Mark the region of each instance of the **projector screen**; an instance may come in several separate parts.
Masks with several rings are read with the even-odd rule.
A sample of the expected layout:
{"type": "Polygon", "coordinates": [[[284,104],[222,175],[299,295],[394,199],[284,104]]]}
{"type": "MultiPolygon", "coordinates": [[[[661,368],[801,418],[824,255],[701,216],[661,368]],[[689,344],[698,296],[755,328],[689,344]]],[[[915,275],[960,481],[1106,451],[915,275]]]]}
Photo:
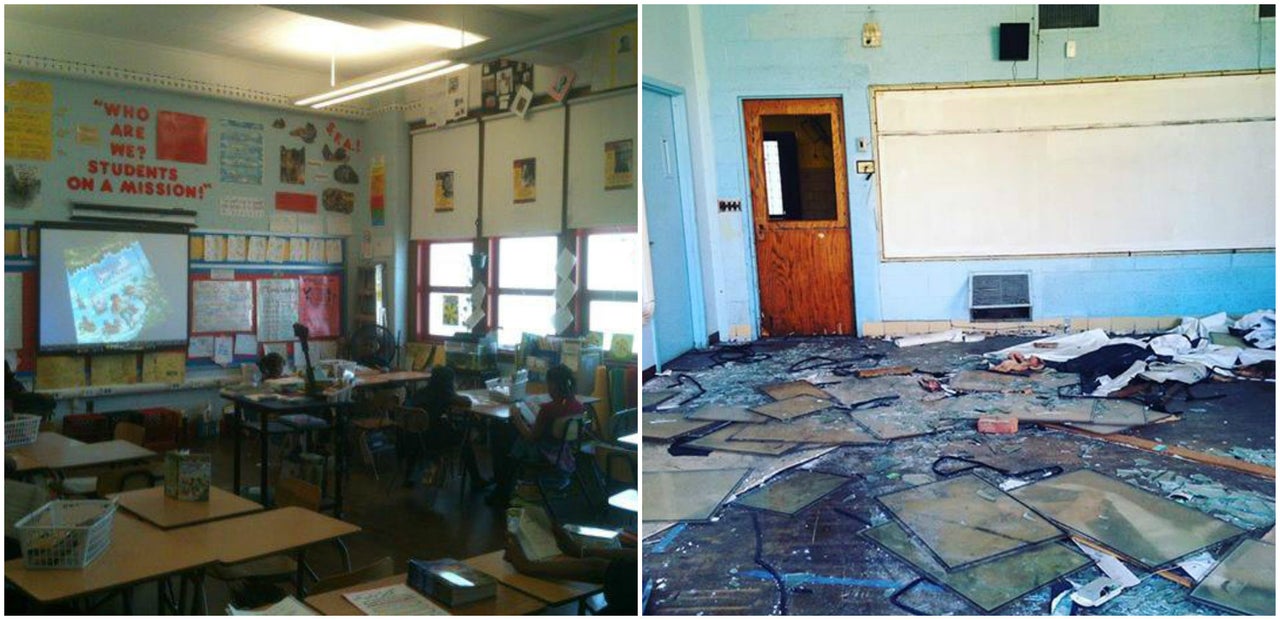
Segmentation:
{"type": "Polygon", "coordinates": [[[184,233],[166,233],[42,226],[40,232],[39,273],[39,347],[42,352],[110,350],[136,350],[185,344],[188,336],[188,236],[184,233]]]}

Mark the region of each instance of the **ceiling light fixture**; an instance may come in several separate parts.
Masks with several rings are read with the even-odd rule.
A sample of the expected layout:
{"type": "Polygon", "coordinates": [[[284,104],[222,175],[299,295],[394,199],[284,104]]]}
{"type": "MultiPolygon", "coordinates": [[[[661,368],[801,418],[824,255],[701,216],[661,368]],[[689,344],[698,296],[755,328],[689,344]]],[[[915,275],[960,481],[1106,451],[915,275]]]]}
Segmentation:
{"type": "MultiPolygon", "coordinates": [[[[423,74],[413,75],[400,80],[388,83],[384,80],[376,84],[370,82],[343,89],[344,91],[352,88],[363,87],[363,89],[330,99],[311,104],[312,108],[318,109],[377,93],[456,72],[464,69],[471,65],[464,63],[456,63],[442,69],[423,74]]],[[[319,98],[337,94],[339,91],[335,91],[319,98]]],[[[303,102],[298,102],[298,105],[307,105],[303,102]]],[[[447,64],[451,61],[439,61],[447,64]]]]}
{"type": "MultiPolygon", "coordinates": [[[[388,75],[375,78],[325,93],[296,101],[295,105],[304,106],[311,105],[334,98],[339,98],[347,94],[378,86],[431,72],[435,70],[450,64],[451,60],[440,60],[388,75]]],[[[418,79],[428,79],[423,76],[418,79]]]]}

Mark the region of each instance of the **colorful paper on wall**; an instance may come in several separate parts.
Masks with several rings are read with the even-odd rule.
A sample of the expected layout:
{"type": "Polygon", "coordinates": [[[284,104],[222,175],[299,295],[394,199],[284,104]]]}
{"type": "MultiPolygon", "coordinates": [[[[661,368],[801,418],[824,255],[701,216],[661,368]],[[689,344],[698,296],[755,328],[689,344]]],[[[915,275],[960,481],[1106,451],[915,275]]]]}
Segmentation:
{"type": "Polygon", "coordinates": [[[293,149],[281,145],[280,150],[280,183],[284,184],[305,185],[306,167],[305,146],[293,149]]]}
{"type": "Polygon", "coordinates": [[[454,171],[441,171],[435,173],[434,200],[434,211],[439,212],[444,212],[453,211],[454,207],[454,171]]]}
{"type": "Polygon", "coordinates": [[[233,336],[218,336],[214,338],[213,362],[217,364],[226,367],[233,361],[233,336]]]}
{"type": "Polygon", "coordinates": [[[247,254],[247,237],[240,235],[228,235],[226,239],[226,260],[229,262],[242,262],[246,260],[247,254]]]}
{"type": "Polygon", "coordinates": [[[269,229],[271,232],[284,233],[297,233],[297,222],[298,214],[289,212],[282,212],[278,211],[273,213],[270,218],[269,229]]]}
{"type": "Polygon", "coordinates": [[[235,356],[257,356],[258,343],[254,334],[235,334],[233,350],[235,356]]]}
{"type": "Polygon", "coordinates": [[[176,112],[162,110],[157,113],[156,126],[156,160],[198,164],[207,164],[207,121],[205,117],[176,112]]]}
{"type": "Polygon", "coordinates": [[[386,173],[385,156],[375,156],[371,165],[370,192],[371,225],[376,226],[385,226],[385,207],[386,173]]]}
{"type": "Polygon", "coordinates": [[[122,355],[95,355],[90,357],[90,386],[105,386],[133,384],[138,382],[137,356],[133,354],[126,354],[122,355]]]}
{"type": "Polygon", "coordinates": [[[308,239],[300,237],[294,237],[289,240],[289,261],[296,263],[303,263],[307,261],[308,239]]]}
{"type": "Polygon", "coordinates": [[[253,308],[252,283],[248,281],[235,281],[199,280],[192,283],[192,333],[249,331],[253,328],[253,308]]]}
{"type": "Polygon", "coordinates": [[[277,210],[289,211],[301,213],[317,213],[318,207],[318,201],[316,195],[288,192],[276,192],[275,197],[275,206],[277,210]]]}
{"type": "Polygon", "coordinates": [[[513,202],[519,204],[536,202],[537,190],[536,158],[526,158],[513,161],[513,202]]]}
{"type": "Polygon", "coordinates": [[[226,254],[225,249],[225,238],[220,235],[205,235],[203,247],[203,260],[207,262],[222,262],[225,258],[226,254]]]}
{"type": "Polygon", "coordinates": [[[260,198],[236,196],[225,196],[219,199],[219,214],[224,217],[251,218],[259,218],[266,215],[266,201],[260,198]]]}
{"type": "Polygon", "coordinates": [[[332,264],[340,264],[344,261],[343,245],[342,241],[338,239],[327,239],[325,242],[325,262],[332,264]]]}
{"type": "Polygon", "coordinates": [[[262,185],[264,152],[263,147],[263,127],[260,123],[223,119],[220,122],[220,180],[225,183],[256,185],[262,185]]]}
{"type": "Polygon", "coordinates": [[[332,235],[348,235],[352,234],[351,216],[345,214],[335,213],[326,214],[326,220],[327,234],[332,235]]]}
{"type": "Polygon", "coordinates": [[[339,335],[340,325],[340,304],[341,300],[339,276],[335,275],[301,276],[301,300],[298,309],[298,321],[309,327],[311,337],[321,338],[339,335]]]}
{"type": "Polygon", "coordinates": [[[13,208],[24,209],[38,204],[42,187],[41,172],[37,166],[24,164],[5,164],[4,204],[6,208],[13,208]]]}
{"type": "Polygon", "coordinates": [[[297,225],[297,233],[307,235],[317,235],[324,234],[324,222],[320,215],[302,214],[298,214],[297,225]]]}
{"type": "Polygon", "coordinates": [[[312,263],[325,263],[325,239],[313,238],[308,240],[308,247],[306,261],[312,263]]]}
{"type": "Polygon", "coordinates": [[[266,261],[272,263],[283,263],[286,259],[288,250],[287,246],[287,242],[285,238],[273,236],[269,238],[266,251],[266,261]]]}
{"type": "Polygon", "coordinates": [[[259,341],[266,342],[288,341],[294,339],[292,324],[299,321],[299,282],[295,279],[257,279],[257,336],[259,341]]]}
{"type": "Polygon", "coordinates": [[[47,161],[52,158],[52,114],[53,92],[51,83],[30,81],[13,81],[5,84],[5,158],[47,161]]]}
{"type": "Polygon", "coordinates": [[[608,142],[605,145],[605,153],[604,186],[605,190],[612,190],[630,188],[634,185],[634,145],[632,139],[608,142]]]}
{"type": "Polygon", "coordinates": [[[207,358],[212,357],[214,345],[212,336],[191,336],[188,341],[187,358],[207,358]]]}
{"type": "Polygon", "coordinates": [[[256,236],[249,237],[247,257],[247,261],[251,263],[260,263],[265,262],[268,242],[266,237],[256,236]]]}
{"type": "Polygon", "coordinates": [[[38,356],[36,361],[35,378],[35,385],[37,390],[45,390],[86,387],[84,358],[77,356],[38,356]]]}
{"type": "Polygon", "coordinates": [[[185,381],[186,357],[180,350],[170,352],[152,352],[143,354],[143,360],[142,383],[153,383],[178,384],[185,381]]]}

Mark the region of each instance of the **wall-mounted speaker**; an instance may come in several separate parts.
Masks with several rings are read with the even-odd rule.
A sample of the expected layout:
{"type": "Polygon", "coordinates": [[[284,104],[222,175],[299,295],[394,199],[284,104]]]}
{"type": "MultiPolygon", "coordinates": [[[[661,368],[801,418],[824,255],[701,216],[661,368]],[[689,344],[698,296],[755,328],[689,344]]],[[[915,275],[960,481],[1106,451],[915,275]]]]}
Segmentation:
{"type": "Polygon", "coordinates": [[[1024,61],[1029,59],[1030,23],[1001,23],[999,29],[999,61],[1024,61]]]}

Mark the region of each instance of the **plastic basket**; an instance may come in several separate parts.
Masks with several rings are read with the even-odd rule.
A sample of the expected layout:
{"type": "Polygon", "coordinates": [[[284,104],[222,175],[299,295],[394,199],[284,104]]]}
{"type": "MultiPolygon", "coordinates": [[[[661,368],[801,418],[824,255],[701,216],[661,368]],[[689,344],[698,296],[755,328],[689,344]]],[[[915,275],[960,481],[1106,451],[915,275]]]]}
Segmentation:
{"type": "Polygon", "coordinates": [[[86,567],[108,548],[116,506],[115,501],[95,500],[54,500],[14,524],[19,536],[25,566],[30,569],[65,569],[86,567]]]}
{"type": "Polygon", "coordinates": [[[527,376],[523,379],[518,380],[513,383],[507,378],[498,378],[487,380],[485,383],[490,398],[498,402],[514,402],[523,400],[526,396],[527,376]]]}
{"type": "Polygon", "coordinates": [[[42,420],[40,416],[18,413],[13,420],[5,422],[5,450],[35,443],[38,437],[39,428],[42,420]]]}

